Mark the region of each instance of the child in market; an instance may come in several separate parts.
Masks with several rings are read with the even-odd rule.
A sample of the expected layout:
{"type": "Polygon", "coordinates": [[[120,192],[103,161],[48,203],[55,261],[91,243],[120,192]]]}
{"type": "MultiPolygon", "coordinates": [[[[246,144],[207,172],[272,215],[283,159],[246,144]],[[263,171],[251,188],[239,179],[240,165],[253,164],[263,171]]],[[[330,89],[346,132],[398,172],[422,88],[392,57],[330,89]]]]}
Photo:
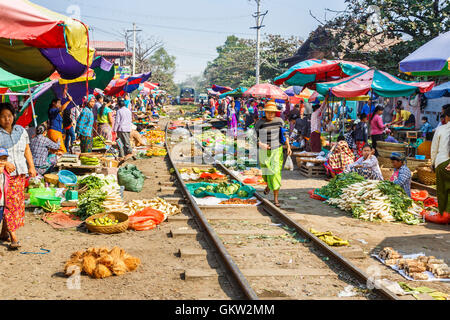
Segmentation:
{"type": "Polygon", "coordinates": [[[5,196],[8,189],[9,181],[9,174],[5,167],[8,163],[7,161],[8,159],[8,153],[7,149],[3,148],[0,147],[0,224],[3,219],[3,215],[5,206],[5,196]]]}
{"type": "Polygon", "coordinates": [[[432,125],[428,122],[428,117],[424,116],[422,118],[422,125],[420,129],[421,133],[422,131],[422,136],[427,138],[427,140],[431,140],[430,134],[432,133],[434,129],[432,125]]]}

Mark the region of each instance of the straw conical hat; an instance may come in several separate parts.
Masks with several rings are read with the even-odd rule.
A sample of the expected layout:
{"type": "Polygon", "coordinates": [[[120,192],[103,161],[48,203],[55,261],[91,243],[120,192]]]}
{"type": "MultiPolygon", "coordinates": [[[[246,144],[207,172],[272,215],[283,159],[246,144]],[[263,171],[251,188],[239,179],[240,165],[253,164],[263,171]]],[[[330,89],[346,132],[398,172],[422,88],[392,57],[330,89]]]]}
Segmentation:
{"type": "Polygon", "coordinates": [[[263,111],[266,112],[279,112],[280,110],[278,109],[276,104],[275,101],[272,100],[267,103],[266,103],[265,107],[263,111]]]}

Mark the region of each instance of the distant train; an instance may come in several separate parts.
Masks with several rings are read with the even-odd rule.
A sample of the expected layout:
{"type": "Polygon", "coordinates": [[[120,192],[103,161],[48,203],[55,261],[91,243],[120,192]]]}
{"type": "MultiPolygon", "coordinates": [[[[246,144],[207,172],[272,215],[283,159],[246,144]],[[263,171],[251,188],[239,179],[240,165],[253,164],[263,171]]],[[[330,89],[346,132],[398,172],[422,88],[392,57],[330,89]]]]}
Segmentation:
{"type": "Polygon", "coordinates": [[[184,105],[193,104],[195,103],[195,90],[192,88],[181,88],[180,97],[180,105],[184,105]]]}

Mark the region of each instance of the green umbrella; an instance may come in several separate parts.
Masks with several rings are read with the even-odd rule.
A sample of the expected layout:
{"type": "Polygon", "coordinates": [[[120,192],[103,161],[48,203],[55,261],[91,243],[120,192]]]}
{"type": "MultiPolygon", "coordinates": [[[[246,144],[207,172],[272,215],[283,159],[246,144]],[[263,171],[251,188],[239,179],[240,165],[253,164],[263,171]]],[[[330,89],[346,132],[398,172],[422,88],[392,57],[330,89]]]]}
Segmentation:
{"type": "Polygon", "coordinates": [[[244,92],[245,92],[249,89],[244,87],[243,87],[239,87],[231,91],[224,93],[219,96],[220,99],[222,99],[228,96],[233,97],[242,97],[244,92]]]}

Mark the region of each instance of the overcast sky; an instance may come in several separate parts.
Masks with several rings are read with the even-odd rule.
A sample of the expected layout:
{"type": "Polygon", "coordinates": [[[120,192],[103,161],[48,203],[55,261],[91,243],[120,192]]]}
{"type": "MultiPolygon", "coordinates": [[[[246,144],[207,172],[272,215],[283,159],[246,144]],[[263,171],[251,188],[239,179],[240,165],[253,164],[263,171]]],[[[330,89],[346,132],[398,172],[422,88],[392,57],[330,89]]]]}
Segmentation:
{"type": "MultiPolygon", "coordinates": [[[[30,0],[33,2],[53,10],[70,16],[79,9],[81,20],[93,28],[90,36],[95,40],[124,40],[117,34],[124,29],[132,29],[132,23],[136,22],[138,29],[143,29],[142,36],[156,36],[163,41],[168,52],[177,57],[177,70],[175,80],[178,82],[183,80],[189,75],[197,75],[202,73],[208,62],[216,58],[216,47],[222,45],[228,35],[234,34],[240,37],[255,38],[255,31],[248,28],[255,25],[255,19],[251,16],[256,10],[255,0],[157,0],[30,0]]],[[[345,8],[344,0],[327,1],[323,0],[262,0],[262,9],[269,12],[264,22],[265,27],[262,33],[279,34],[286,36],[294,35],[305,39],[319,24],[309,15],[309,9],[322,20],[325,16],[325,8],[336,10],[341,10],[345,8]]],[[[328,18],[333,15],[328,12],[328,18]]]]}

